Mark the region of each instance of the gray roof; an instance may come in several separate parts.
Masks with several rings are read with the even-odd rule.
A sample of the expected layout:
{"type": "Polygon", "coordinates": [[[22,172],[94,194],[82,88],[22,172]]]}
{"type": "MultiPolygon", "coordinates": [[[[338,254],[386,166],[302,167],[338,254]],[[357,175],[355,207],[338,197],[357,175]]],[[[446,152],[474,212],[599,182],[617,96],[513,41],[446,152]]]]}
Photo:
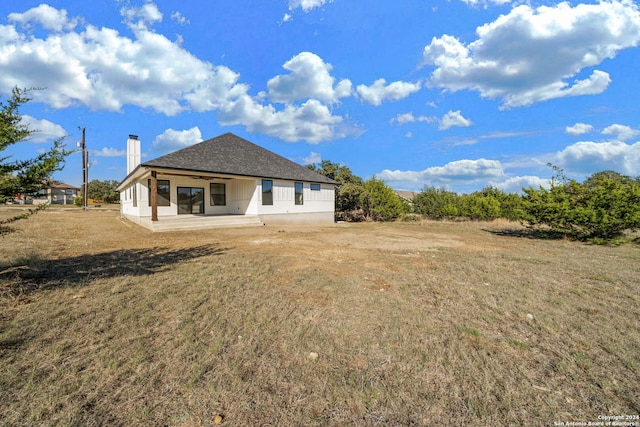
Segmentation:
{"type": "Polygon", "coordinates": [[[49,184],[49,188],[58,189],[69,189],[80,190],[78,187],[63,183],[64,182],[55,181],[51,181],[49,184]]]}
{"type": "Polygon", "coordinates": [[[412,201],[414,197],[419,193],[410,191],[402,190],[392,190],[396,193],[395,194],[402,198],[407,200],[412,201]]]}
{"type": "Polygon", "coordinates": [[[338,184],[335,181],[250,142],[231,133],[226,133],[219,136],[140,164],[141,167],[151,167],[205,173],[215,173],[265,178],[292,180],[319,183],[338,184]]]}

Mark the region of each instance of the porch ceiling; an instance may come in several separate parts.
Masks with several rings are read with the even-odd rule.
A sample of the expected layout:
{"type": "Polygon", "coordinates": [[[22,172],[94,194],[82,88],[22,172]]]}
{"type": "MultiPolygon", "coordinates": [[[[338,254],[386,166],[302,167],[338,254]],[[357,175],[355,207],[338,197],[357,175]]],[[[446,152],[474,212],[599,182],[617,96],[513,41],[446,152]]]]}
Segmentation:
{"type": "Polygon", "coordinates": [[[253,177],[207,172],[202,171],[180,170],[164,168],[156,168],[140,166],[129,175],[123,182],[119,184],[116,190],[118,191],[122,191],[134,182],[151,177],[151,172],[155,170],[158,178],[163,177],[168,177],[172,176],[185,177],[210,181],[217,179],[228,180],[232,179],[245,180],[254,180],[259,178],[257,177],[253,177]]]}

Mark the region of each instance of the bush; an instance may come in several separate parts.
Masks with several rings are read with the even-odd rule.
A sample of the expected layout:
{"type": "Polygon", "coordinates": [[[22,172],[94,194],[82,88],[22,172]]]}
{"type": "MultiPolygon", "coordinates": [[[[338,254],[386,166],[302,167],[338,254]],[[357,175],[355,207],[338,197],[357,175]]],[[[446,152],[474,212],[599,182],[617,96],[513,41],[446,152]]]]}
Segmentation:
{"type": "Polygon", "coordinates": [[[395,219],[403,213],[408,213],[407,206],[395,192],[382,181],[375,178],[375,177],[365,182],[361,197],[362,208],[367,219],[378,221],[390,221],[395,219]]]}
{"type": "Polygon", "coordinates": [[[422,192],[416,195],[413,200],[415,213],[421,214],[433,219],[441,219],[451,217],[459,216],[459,196],[455,193],[433,187],[425,187],[422,192]]]}
{"type": "Polygon", "coordinates": [[[525,189],[524,203],[525,219],[531,227],[545,226],[551,229],[551,231],[582,240],[587,239],[600,242],[609,241],[619,236],[626,230],[635,230],[640,228],[640,183],[615,172],[607,171],[594,174],[583,183],[561,177],[560,183],[555,184],[548,190],[543,188],[535,189],[525,189]]]}
{"type": "Polygon", "coordinates": [[[336,212],[336,221],[358,222],[362,222],[366,220],[364,213],[361,208],[356,210],[344,211],[340,211],[336,212]]]}
{"type": "Polygon", "coordinates": [[[361,197],[364,187],[361,183],[348,182],[339,186],[339,187],[336,191],[336,209],[340,212],[348,212],[360,209],[361,203],[361,197]]]}
{"type": "Polygon", "coordinates": [[[497,218],[501,216],[501,205],[499,200],[492,196],[476,192],[468,195],[460,196],[460,200],[461,210],[460,215],[474,220],[489,220],[497,218]]]}

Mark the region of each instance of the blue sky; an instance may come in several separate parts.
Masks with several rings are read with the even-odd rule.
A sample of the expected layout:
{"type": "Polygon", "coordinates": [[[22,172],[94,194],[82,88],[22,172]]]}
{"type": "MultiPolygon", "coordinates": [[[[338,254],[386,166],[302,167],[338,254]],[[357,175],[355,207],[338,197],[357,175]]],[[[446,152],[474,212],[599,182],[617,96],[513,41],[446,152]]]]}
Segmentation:
{"type": "MultiPolygon", "coordinates": [[[[31,93],[33,100],[22,109],[25,122],[38,131],[32,139],[4,153],[16,159],[33,157],[62,135],[69,148],[75,147],[84,126],[90,155],[90,179],[122,181],[126,173],[125,147],[128,134],[138,134],[146,160],[230,131],[301,164],[330,160],[345,165],[364,179],[376,176],[394,188],[419,191],[426,185],[467,193],[492,184],[506,191],[545,184],[552,173],[548,161],[564,169],[567,176],[578,179],[608,168],[630,176],[640,175],[640,50],[640,9],[633,1],[575,2],[517,2],[506,0],[395,1],[333,0],[218,0],[214,2],[187,0],[128,1],[23,0],[0,2],[0,96],[5,100],[14,86],[44,88],[31,93]]],[[[81,155],[75,152],[54,178],[76,186],[82,183],[81,155]]]]}

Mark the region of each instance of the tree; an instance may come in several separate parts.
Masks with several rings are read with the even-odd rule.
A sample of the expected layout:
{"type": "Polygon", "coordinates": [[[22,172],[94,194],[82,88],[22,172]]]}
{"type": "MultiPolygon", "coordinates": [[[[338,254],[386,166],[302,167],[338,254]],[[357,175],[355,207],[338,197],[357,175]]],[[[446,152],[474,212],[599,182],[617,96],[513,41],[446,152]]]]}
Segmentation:
{"type": "Polygon", "coordinates": [[[483,189],[470,194],[459,195],[460,215],[461,216],[476,220],[492,220],[498,218],[503,218],[514,221],[519,220],[523,217],[522,200],[520,196],[514,193],[509,194],[492,186],[488,186],[483,189]]]}
{"type": "MultiPolygon", "coordinates": [[[[11,156],[0,157],[0,202],[13,198],[17,194],[32,194],[46,187],[54,172],[61,170],[66,156],[72,152],[65,150],[61,138],[54,141],[50,149],[32,159],[10,161],[11,156]]],[[[26,141],[35,132],[22,123],[22,117],[19,112],[19,108],[30,100],[27,89],[20,89],[15,87],[10,98],[5,102],[0,101],[0,151],[3,151],[15,144],[26,141]]],[[[0,234],[4,234],[12,230],[6,224],[29,216],[38,210],[34,209],[28,214],[22,214],[15,217],[0,221],[0,234]]]]}
{"type": "Polygon", "coordinates": [[[365,217],[377,221],[390,221],[395,219],[403,213],[408,213],[407,207],[396,193],[382,181],[374,177],[365,182],[363,190],[361,194],[361,199],[362,207],[364,211],[365,217]]]}
{"type": "Polygon", "coordinates": [[[336,199],[336,210],[339,212],[349,212],[361,209],[360,198],[362,192],[364,188],[364,182],[361,178],[353,174],[351,170],[346,166],[335,163],[328,160],[324,160],[317,164],[313,164],[306,166],[310,169],[318,173],[338,182],[335,195],[336,199]]]}
{"type": "Polygon", "coordinates": [[[460,206],[459,196],[455,193],[440,188],[430,187],[425,187],[422,192],[416,195],[413,200],[414,206],[414,211],[419,214],[435,219],[440,219],[458,216],[460,211],[459,204],[460,206]]]}
{"type": "Polygon", "coordinates": [[[557,173],[550,189],[525,189],[524,202],[525,217],[530,226],[535,227],[544,226],[555,232],[579,239],[610,240],[620,235],[626,230],[634,230],[640,228],[640,185],[638,181],[611,171],[598,172],[592,175],[582,183],[567,179],[559,168],[553,168],[557,173]]]}
{"type": "Polygon", "coordinates": [[[118,182],[114,180],[109,180],[101,181],[97,180],[93,180],[88,183],[88,188],[87,193],[89,198],[96,200],[101,200],[106,203],[118,203],[120,196],[116,189],[118,182]]]}
{"type": "Polygon", "coordinates": [[[496,196],[490,193],[488,194],[481,192],[475,192],[471,194],[465,194],[459,197],[460,210],[459,214],[461,216],[469,218],[473,220],[492,220],[501,216],[501,206],[500,202],[496,196]]]}

